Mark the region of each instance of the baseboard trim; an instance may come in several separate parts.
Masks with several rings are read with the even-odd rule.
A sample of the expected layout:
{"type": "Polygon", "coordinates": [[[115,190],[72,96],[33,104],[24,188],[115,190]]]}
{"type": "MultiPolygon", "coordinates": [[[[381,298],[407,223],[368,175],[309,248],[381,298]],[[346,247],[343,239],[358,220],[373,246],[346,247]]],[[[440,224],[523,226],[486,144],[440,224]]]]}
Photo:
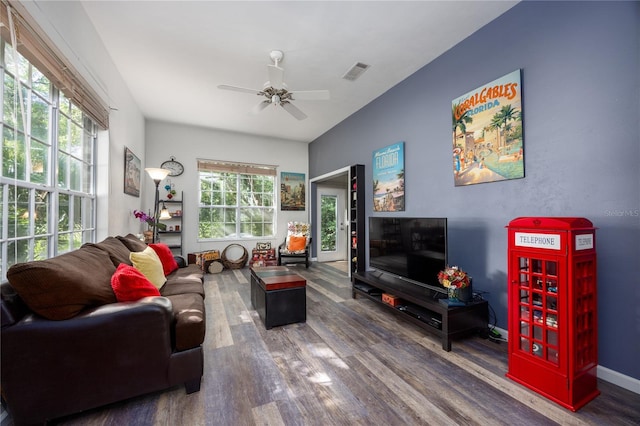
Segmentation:
{"type": "Polygon", "coordinates": [[[623,374],[605,367],[598,365],[597,370],[597,374],[598,378],[628,390],[637,394],[640,394],[640,380],[634,378],[623,374]]]}
{"type": "MultiPolygon", "coordinates": [[[[640,395],[640,380],[634,378],[623,374],[611,369],[598,365],[597,368],[597,377],[600,379],[640,395]]],[[[506,340],[508,340],[508,331],[495,326],[496,330],[501,333],[502,337],[506,340]]]]}

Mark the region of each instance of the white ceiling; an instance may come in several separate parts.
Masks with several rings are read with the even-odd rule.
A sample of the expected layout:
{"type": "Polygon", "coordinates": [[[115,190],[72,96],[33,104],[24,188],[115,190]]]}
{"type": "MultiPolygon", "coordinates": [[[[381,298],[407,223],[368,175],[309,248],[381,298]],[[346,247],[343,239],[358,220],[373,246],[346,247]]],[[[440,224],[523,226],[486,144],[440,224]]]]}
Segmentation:
{"type": "Polygon", "coordinates": [[[517,1],[411,1],[407,2],[359,1],[294,1],[92,1],[81,2],[145,117],[152,119],[308,142],[312,141],[483,26],[515,5],[517,1]],[[273,106],[255,115],[249,112],[261,99],[251,94],[220,90],[216,87],[221,84],[261,89],[267,78],[267,65],[272,64],[269,54],[273,50],[283,50],[284,58],[280,65],[285,71],[284,80],[290,90],[328,89],[331,94],[331,101],[294,101],[295,105],[309,116],[306,120],[298,121],[281,108],[273,106]],[[350,82],[341,78],[358,61],[372,66],[356,81],[350,82]]]}

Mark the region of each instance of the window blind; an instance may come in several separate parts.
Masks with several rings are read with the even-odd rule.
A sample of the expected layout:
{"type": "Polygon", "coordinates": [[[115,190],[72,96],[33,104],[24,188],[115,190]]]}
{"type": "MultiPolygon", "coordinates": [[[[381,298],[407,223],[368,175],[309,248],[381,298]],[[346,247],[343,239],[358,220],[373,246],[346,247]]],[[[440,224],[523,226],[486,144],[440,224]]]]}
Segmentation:
{"type": "MultiPolygon", "coordinates": [[[[94,120],[102,129],[107,129],[109,122],[109,111],[108,104],[103,101],[58,49],[19,2],[10,2],[9,8],[16,34],[17,42],[17,50],[46,76],[56,88],[60,90],[77,106],[94,120]]],[[[3,39],[10,43],[11,39],[9,17],[9,13],[6,0],[2,0],[2,4],[0,8],[0,33],[3,39]]]]}
{"type": "Polygon", "coordinates": [[[229,172],[234,173],[249,174],[273,176],[277,176],[277,166],[271,165],[265,165],[245,163],[236,163],[214,160],[198,159],[197,161],[198,171],[229,172]]]}

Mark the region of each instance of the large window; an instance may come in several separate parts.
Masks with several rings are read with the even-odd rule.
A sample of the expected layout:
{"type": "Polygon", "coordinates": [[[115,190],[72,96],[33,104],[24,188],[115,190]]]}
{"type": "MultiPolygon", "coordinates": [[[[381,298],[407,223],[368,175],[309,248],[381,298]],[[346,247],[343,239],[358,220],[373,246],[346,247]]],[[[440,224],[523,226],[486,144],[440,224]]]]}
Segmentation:
{"type": "Polygon", "coordinates": [[[274,236],[275,230],[275,187],[276,171],[275,166],[268,166],[248,164],[233,164],[209,160],[198,160],[199,184],[199,239],[234,239],[268,237],[274,236]]]}
{"type": "Polygon", "coordinates": [[[84,243],[95,240],[95,175],[94,156],[97,125],[48,80],[46,76],[21,55],[15,52],[9,43],[0,40],[0,68],[3,77],[0,83],[3,112],[0,124],[2,136],[0,187],[0,280],[5,281],[7,269],[15,263],[46,258],[78,248],[84,243]]]}

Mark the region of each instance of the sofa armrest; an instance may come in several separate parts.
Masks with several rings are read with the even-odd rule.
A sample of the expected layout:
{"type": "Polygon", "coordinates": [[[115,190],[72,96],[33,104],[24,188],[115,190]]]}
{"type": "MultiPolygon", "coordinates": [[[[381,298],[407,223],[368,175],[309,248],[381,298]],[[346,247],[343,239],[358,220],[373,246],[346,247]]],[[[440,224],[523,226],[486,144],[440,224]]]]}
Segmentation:
{"type": "Polygon", "coordinates": [[[166,386],[169,361],[172,352],[171,333],[173,318],[171,301],[163,297],[149,297],[136,302],[110,304],[87,310],[73,318],[60,321],[52,321],[30,313],[14,324],[2,329],[1,363],[3,396],[11,409],[12,403],[16,412],[22,412],[21,406],[27,403],[31,407],[41,407],[44,412],[72,412],[114,401],[114,395],[124,398],[166,386]],[[27,401],[23,400],[25,394],[29,396],[27,401]]]}
{"type": "Polygon", "coordinates": [[[174,255],[174,257],[179,267],[179,268],[183,268],[189,265],[188,264],[188,263],[184,257],[179,255],[174,255]]]}

